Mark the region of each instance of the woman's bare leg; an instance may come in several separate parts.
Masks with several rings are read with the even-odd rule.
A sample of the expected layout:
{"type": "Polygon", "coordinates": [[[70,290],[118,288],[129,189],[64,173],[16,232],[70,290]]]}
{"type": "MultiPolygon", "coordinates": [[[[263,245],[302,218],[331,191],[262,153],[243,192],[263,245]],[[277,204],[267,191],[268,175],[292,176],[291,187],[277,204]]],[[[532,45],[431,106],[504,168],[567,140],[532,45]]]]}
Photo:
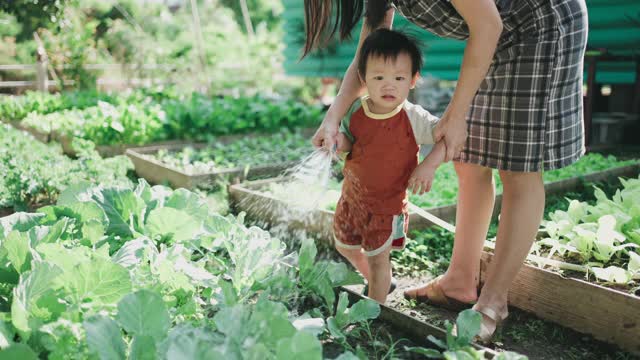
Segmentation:
{"type": "MultiPolygon", "coordinates": [[[[480,260],[482,250],[492,215],[495,198],[495,190],[491,169],[477,165],[456,162],[455,166],[458,176],[459,186],[458,201],[456,213],[456,231],[451,262],[447,271],[439,282],[443,291],[447,296],[463,302],[472,302],[476,300],[480,260]]],[[[407,296],[413,297],[417,294],[424,294],[425,286],[405,292],[407,296]]]]}
{"type": "MultiPolygon", "coordinates": [[[[477,303],[477,308],[489,307],[498,313],[506,315],[508,292],[511,285],[529,252],[539,227],[544,210],[545,194],[541,172],[531,173],[501,171],[500,175],[504,186],[500,220],[497,236],[494,256],[488,269],[486,280],[480,297],[477,303]]],[[[495,324],[485,317],[485,323],[491,330],[495,329],[495,324]]]]}

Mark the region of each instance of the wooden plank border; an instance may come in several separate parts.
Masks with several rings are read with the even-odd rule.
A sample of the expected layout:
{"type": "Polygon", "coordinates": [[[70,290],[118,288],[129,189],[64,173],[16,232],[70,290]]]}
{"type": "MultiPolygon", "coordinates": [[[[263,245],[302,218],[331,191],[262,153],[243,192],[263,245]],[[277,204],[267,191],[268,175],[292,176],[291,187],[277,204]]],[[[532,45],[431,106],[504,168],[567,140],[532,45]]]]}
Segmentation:
{"type": "Polygon", "coordinates": [[[261,165],[247,168],[239,167],[224,169],[198,174],[189,174],[180,169],[165,164],[146,155],[154,153],[161,149],[172,151],[180,150],[186,146],[191,146],[197,149],[205,148],[208,144],[175,144],[173,145],[156,145],[147,147],[133,148],[127,149],[125,153],[131,160],[134,164],[137,175],[144,178],[151,183],[160,184],[166,182],[170,183],[174,187],[192,188],[223,178],[230,178],[235,182],[251,177],[270,176],[276,176],[296,163],[291,162],[269,165],[261,165]]]}
{"type": "MultiPolygon", "coordinates": [[[[296,161],[245,167],[239,167],[223,169],[199,174],[189,174],[180,169],[165,164],[146,155],[155,153],[160,150],[177,151],[189,146],[199,150],[211,145],[204,143],[178,143],[176,144],[159,144],[142,147],[129,148],[124,152],[134,164],[136,173],[141,177],[152,183],[160,184],[166,182],[170,183],[174,187],[192,188],[223,178],[230,179],[236,183],[249,178],[276,176],[297,163],[296,161]]],[[[251,137],[268,136],[269,134],[250,133],[252,134],[240,134],[217,138],[217,142],[223,144],[229,144],[242,138],[251,137]]],[[[304,136],[310,136],[315,129],[305,128],[300,130],[304,136]]]]}

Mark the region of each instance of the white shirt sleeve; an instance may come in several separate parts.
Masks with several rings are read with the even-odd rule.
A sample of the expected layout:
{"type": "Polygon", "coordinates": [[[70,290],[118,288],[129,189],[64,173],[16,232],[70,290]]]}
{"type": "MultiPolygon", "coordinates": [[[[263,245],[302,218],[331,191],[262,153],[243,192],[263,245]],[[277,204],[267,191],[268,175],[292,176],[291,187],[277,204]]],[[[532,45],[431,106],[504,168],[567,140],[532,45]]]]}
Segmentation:
{"type": "Polygon", "coordinates": [[[440,119],[429,112],[421,106],[405,101],[404,108],[410,121],[416,141],[417,145],[426,144],[433,144],[435,143],[432,130],[440,119]]]}

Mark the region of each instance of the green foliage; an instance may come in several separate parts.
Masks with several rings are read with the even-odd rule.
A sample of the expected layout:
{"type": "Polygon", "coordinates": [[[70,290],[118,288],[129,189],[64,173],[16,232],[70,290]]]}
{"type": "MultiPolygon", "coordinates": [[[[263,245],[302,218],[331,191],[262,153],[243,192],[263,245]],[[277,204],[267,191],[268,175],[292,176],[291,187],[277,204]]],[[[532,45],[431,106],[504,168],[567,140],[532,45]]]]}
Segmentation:
{"type": "MultiPolygon", "coordinates": [[[[458,187],[458,182],[456,173],[452,163],[446,163],[439,167],[436,172],[431,191],[423,195],[410,195],[410,201],[419,206],[425,208],[430,208],[450,205],[455,204],[457,199],[458,187]]],[[[612,168],[638,163],[638,160],[619,160],[611,155],[607,156],[597,153],[589,153],[573,164],[561,169],[548,171],[543,172],[543,178],[545,183],[553,182],[604,170],[612,168]]],[[[496,193],[502,193],[502,185],[498,173],[494,171],[494,181],[496,185],[496,193]]]]}
{"type": "Polygon", "coordinates": [[[147,155],[173,168],[179,169],[189,174],[197,174],[208,173],[220,170],[239,167],[269,165],[285,163],[298,160],[309,154],[312,150],[309,139],[298,132],[293,132],[285,130],[272,135],[249,137],[244,137],[227,144],[213,141],[209,147],[198,149],[188,147],[176,152],[172,152],[165,150],[159,150],[155,155],[147,155]]]}
{"type": "Polygon", "coordinates": [[[410,239],[408,239],[405,250],[391,252],[391,257],[394,267],[394,271],[400,274],[404,274],[410,276],[419,276],[426,270],[434,274],[439,274],[444,272],[448,267],[453,248],[454,234],[447,230],[435,227],[431,227],[420,231],[414,231],[410,239]]]}
{"type": "Polygon", "coordinates": [[[595,277],[601,281],[626,284],[633,282],[633,278],[640,279],[640,268],[638,263],[640,243],[640,187],[640,178],[636,179],[620,179],[622,186],[612,197],[607,196],[600,188],[594,187],[595,204],[591,204],[577,200],[570,200],[567,210],[556,210],[548,215],[549,220],[544,221],[542,229],[548,236],[536,242],[535,252],[540,252],[541,248],[547,250],[547,256],[551,257],[557,254],[578,262],[591,265],[595,277]]]}
{"type": "Polygon", "coordinates": [[[64,110],[73,109],[84,109],[88,107],[97,105],[98,101],[115,102],[115,97],[109,94],[85,90],[52,94],[34,91],[27,91],[23,96],[8,96],[0,98],[0,118],[4,121],[19,121],[25,118],[29,113],[40,114],[48,114],[64,110]]]}
{"type": "Polygon", "coordinates": [[[97,145],[130,144],[143,144],[158,140],[162,140],[164,135],[161,130],[165,121],[165,115],[159,105],[133,102],[113,105],[106,102],[99,101],[97,105],[81,110],[66,110],[45,115],[31,113],[21,122],[24,126],[38,130],[44,133],[52,133],[70,138],[76,137],[92,141],[97,145]]]}
{"type": "Polygon", "coordinates": [[[16,35],[19,40],[31,39],[33,32],[40,28],[46,28],[58,23],[62,19],[64,10],[72,2],[68,0],[16,0],[12,1],[5,1],[0,4],[0,10],[10,14],[14,15],[18,23],[21,24],[21,29],[16,35]]]}
{"type": "Polygon", "coordinates": [[[65,81],[73,81],[73,87],[80,89],[95,89],[97,76],[95,72],[84,68],[84,66],[92,61],[97,62],[97,53],[94,38],[97,22],[93,21],[88,21],[77,11],[72,11],[69,9],[65,14],[65,20],[59,23],[58,28],[53,30],[41,29],[40,33],[52,67],[56,70],[59,81],[59,88],[63,89],[66,88],[65,81]]]}
{"type": "Polygon", "coordinates": [[[235,98],[229,97],[213,98],[197,93],[181,96],[176,93],[174,88],[159,90],[138,90],[117,95],[79,91],[55,95],[30,92],[23,96],[0,99],[0,118],[18,121],[24,126],[47,133],[90,140],[98,145],[141,144],[168,139],[190,139],[200,141],[214,140],[216,135],[223,135],[253,132],[276,132],[284,128],[309,127],[316,126],[322,118],[321,109],[303,104],[293,100],[277,99],[258,96],[235,98]]]}
{"type": "MultiPolygon", "coordinates": [[[[40,143],[27,134],[16,130],[8,125],[1,125],[0,130],[0,171],[3,175],[0,179],[0,208],[12,208],[16,210],[24,210],[53,202],[64,188],[74,183],[83,182],[110,184],[128,184],[127,172],[132,168],[132,163],[124,156],[107,159],[103,159],[89,148],[80,151],[79,160],[73,160],[63,155],[59,147],[40,143]]],[[[82,145],[77,148],[82,149],[82,145]]]]}
{"type": "Polygon", "coordinates": [[[211,98],[193,92],[190,97],[164,101],[162,105],[167,117],[167,138],[175,138],[192,139],[202,141],[211,140],[213,135],[220,135],[251,132],[251,131],[274,132],[284,127],[290,128],[305,126],[317,126],[321,120],[321,109],[303,104],[294,100],[282,99],[271,99],[258,95],[250,97],[231,98],[233,97],[211,98]]]}
{"type": "Polygon", "coordinates": [[[428,358],[442,359],[441,358],[452,360],[455,359],[464,360],[485,359],[484,350],[477,350],[471,346],[472,339],[479,333],[482,318],[481,314],[473,310],[469,309],[459,313],[456,321],[456,335],[454,335],[454,326],[447,320],[445,324],[447,333],[445,342],[430,335],[428,339],[443,350],[441,351],[419,347],[407,348],[407,350],[424,356],[428,358]]]}
{"type": "MultiPolygon", "coordinates": [[[[315,260],[316,249],[312,242],[306,242],[299,253],[284,254],[285,245],[261,229],[244,227],[241,218],[223,217],[211,212],[203,199],[184,189],[173,191],[161,186],[151,187],[142,179],[136,187],[73,187],[66,190],[57,205],[43,208],[36,214],[19,213],[0,219],[0,265],[14,271],[16,277],[0,277],[0,282],[11,290],[7,299],[12,307],[0,310],[11,313],[11,319],[0,328],[8,352],[15,355],[47,358],[111,358],[115,359],[196,358],[250,358],[283,359],[302,356],[313,359],[322,359],[322,344],[319,338],[330,336],[323,317],[298,314],[295,309],[315,299],[328,300],[321,309],[331,309],[328,295],[336,286],[357,282],[361,279],[343,264],[315,260]],[[198,229],[187,236],[175,237],[174,226],[188,216],[198,229]],[[83,229],[98,223],[103,225],[97,242],[86,241],[83,229]],[[166,227],[151,226],[156,212],[171,211],[171,217],[162,219],[166,227]],[[314,281],[323,279],[328,287],[325,294],[315,293],[314,281]],[[10,335],[13,328],[18,336],[10,335]]],[[[334,319],[340,332],[350,323],[363,323],[378,316],[379,306],[371,301],[359,302],[347,309],[344,293],[334,319]]],[[[310,313],[322,315],[320,308],[310,308],[310,313]]]]}
{"type": "MultiPolygon", "coordinates": [[[[281,0],[247,0],[247,5],[252,24],[253,24],[254,28],[258,26],[262,23],[265,23],[268,29],[272,29],[280,25],[281,21],[280,15],[284,9],[281,0]]],[[[233,0],[221,0],[220,3],[233,11],[234,17],[237,24],[244,24],[244,22],[240,2],[233,0]]]]}

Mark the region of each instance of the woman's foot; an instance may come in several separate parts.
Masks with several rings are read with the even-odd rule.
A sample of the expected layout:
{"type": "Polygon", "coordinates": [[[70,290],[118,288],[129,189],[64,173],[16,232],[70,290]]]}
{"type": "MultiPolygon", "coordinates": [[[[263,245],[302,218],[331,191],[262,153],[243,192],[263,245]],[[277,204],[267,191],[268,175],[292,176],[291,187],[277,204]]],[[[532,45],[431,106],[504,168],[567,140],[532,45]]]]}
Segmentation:
{"type": "Polygon", "coordinates": [[[480,331],[476,337],[476,341],[484,343],[489,343],[498,327],[503,323],[508,316],[508,307],[505,305],[494,310],[494,308],[475,304],[472,309],[478,312],[482,315],[482,319],[480,331]]]}
{"type": "Polygon", "coordinates": [[[404,291],[404,297],[407,299],[413,299],[420,302],[424,302],[451,310],[456,311],[460,311],[471,307],[477,298],[477,289],[474,295],[458,293],[450,296],[444,291],[442,284],[443,276],[439,276],[426,284],[420,287],[411,288],[404,291]]]}

